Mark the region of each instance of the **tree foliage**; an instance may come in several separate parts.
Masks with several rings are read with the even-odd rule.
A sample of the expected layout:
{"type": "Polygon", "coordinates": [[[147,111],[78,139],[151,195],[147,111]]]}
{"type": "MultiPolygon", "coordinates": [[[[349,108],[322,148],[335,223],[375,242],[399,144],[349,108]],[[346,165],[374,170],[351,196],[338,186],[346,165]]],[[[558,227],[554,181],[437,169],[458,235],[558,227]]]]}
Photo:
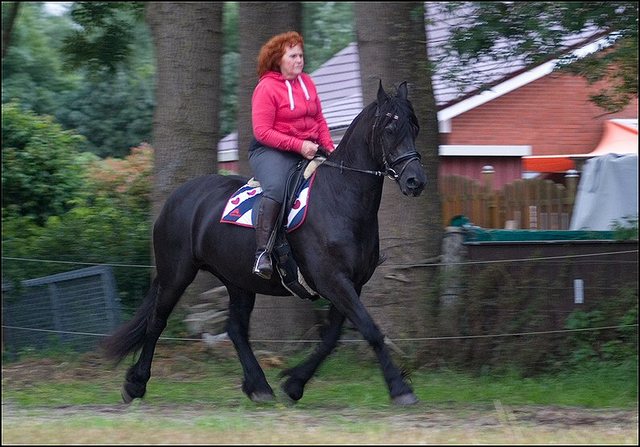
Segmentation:
{"type": "Polygon", "coordinates": [[[225,2],[223,16],[223,51],[221,67],[222,73],[222,103],[219,114],[220,128],[220,135],[223,136],[230,134],[235,130],[237,111],[237,105],[238,101],[237,96],[238,72],[240,64],[239,52],[238,23],[238,2],[225,2]]]}
{"type": "Polygon", "coordinates": [[[124,157],[129,153],[130,149],[144,142],[149,142],[151,137],[155,96],[152,72],[125,72],[120,70],[112,75],[101,74],[92,76],[79,84],[78,88],[66,92],[60,96],[62,106],[57,110],[56,118],[65,128],[72,129],[85,136],[87,141],[85,149],[101,157],[124,157]]]}
{"type": "MultiPolygon", "coordinates": [[[[59,53],[62,37],[71,26],[69,18],[48,16],[43,12],[41,3],[22,2],[12,32],[11,44],[2,62],[2,103],[17,102],[24,108],[32,110],[36,113],[54,116],[56,111],[60,106],[59,96],[66,91],[73,90],[77,85],[78,78],[65,73],[62,60],[59,53]]],[[[5,3],[2,4],[4,18],[5,3]]]]}
{"type": "Polygon", "coordinates": [[[115,206],[124,210],[131,214],[148,215],[151,201],[151,177],[153,173],[153,149],[147,143],[131,149],[130,155],[123,158],[110,157],[94,161],[87,169],[88,187],[92,198],[100,197],[107,200],[115,206]]]}
{"type": "Polygon", "coordinates": [[[105,68],[114,73],[121,64],[129,60],[133,52],[133,43],[135,39],[136,24],[142,20],[144,7],[143,2],[74,2],[71,11],[71,17],[78,26],[64,38],[63,53],[72,68],[87,67],[95,71],[99,71],[105,68]]]}
{"type": "MultiPolygon", "coordinates": [[[[126,52],[129,57],[116,64],[102,66],[95,59],[87,59],[86,65],[70,64],[65,58],[81,58],[80,53],[75,56],[69,53],[71,47],[64,44],[65,39],[69,39],[69,33],[79,31],[68,15],[50,16],[43,9],[41,3],[27,3],[22,4],[16,20],[11,47],[3,61],[3,80],[2,103],[15,102],[39,115],[51,115],[66,129],[74,129],[86,138],[85,149],[101,156],[125,156],[131,147],[150,140],[153,110],[155,106],[154,87],[155,68],[153,58],[152,43],[145,23],[134,19],[137,10],[132,8],[115,11],[122,22],[130,25],[130,38],[126,52]]],[[[94,27],[87,27],[94,33],[99,34],[94,27]]]]}
{"type": "Polygon", "coordinates": [[[356,41],[354,22],[353,2],[303,2],[303,28],[305,43],[305,71],[312,72],[349,44],[356,41]]]}
{"type": "Polygon", "coordinates": [[[84,170],[86,159],[80,156],[79,149],[85,138],[71,131],[65,131],[49,117],[36,115],[29,111],[24,112],[15,104],[2,105],[2,202],[3,214],[29,217],[39,224],[44,223],[48,217],[63,214],[73,207],[74,201],[82,190],[84,170]]]}
{"type": "Polygon", "coordinates": [[[609,85],[591,98],[595,103],[610,111],[616,111],[627,105],[632,98],[637,96],[637,75],[638,55],[637,40],[638,2],[444,2],[439,5],[449,18],[457,18],[451,28],[452,36],[446,45],[448,50],[459,55],[462,65],[472,65],[483,57],[505,62],[519,57],[529,64],[560,56],[562,50],[567,48],[567,36],[609,35],[613,45],[608,51],[598,52],[578,61],[573,58],[563,58],[557,67],[584,76],[590,84],[605,79],[609,85]]]}

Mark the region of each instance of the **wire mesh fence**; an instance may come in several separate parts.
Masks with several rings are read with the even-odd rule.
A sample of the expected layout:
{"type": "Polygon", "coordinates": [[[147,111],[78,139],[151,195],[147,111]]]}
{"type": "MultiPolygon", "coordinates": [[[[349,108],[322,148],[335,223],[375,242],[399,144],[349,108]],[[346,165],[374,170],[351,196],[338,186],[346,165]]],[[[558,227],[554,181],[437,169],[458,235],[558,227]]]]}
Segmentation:
{"type": "MultiPolygon", "coordinates": [[[[479,370],[514,363],[531,372],[541,371],[574,355],[613,356],[637,355],[637,310],[638,274],[637,241],[626,244],[597,242],[561,243],[543,241],[539,243],[499,244],[493,243],[465,244],[465,256],[412,266],[411,271],[425,269],[439,274],[426,297],[413,297],[417,304],[403,296],[385,297],[383,302],[369,299],[368,308],[387,336],[393,349],[421,364],[457,366],[479,370]],[[412,332],[410,328],[419,326],[420,331],[412,332]]],[[[121,308],[110,265],[103,265],[23,282],[20,292],[3,287],[3,349],[13,353],[28,348],[43,349],[64,345],[83,352],[92,349],[121,322],[121,308]]],[[[256,332],[251,340],[256,348],[279,350],[284,344],[306,350],[319,340],[319,331],[304,327],[301,338],[286,336],[274,329],[272,337],[256,332]]],[[[260,318],[260,314],[282,314],[284,306],[300,306],[300,299],[282,297],[276,310],[257,301],[254,316],[272,327],[279,317],[260,318]]],[[[207,343],[206,338],[216,334],[194,334],[185,332],[177,337],[174,332],[161,338],[164,342],[207,343]]],[[[369,349],[366,342],[347,321],[341,342],[369,349]]],[[[384,275],[395,269],[406,271],[406,267],[382,264],[379,274],[384,275]]]]}
{"type": "Polygon", "coordinates": [[[3,349],[14,354],[26,349],[49,349],[60,346],[80,351],[85,351],[95,348],[101,334],[108,333],[120,324],[122,319],[120,305],[112,272],[110,266],[96,266],[21,282],[18,287],[6,284],[2,287],[3,299],[3,349]]]}

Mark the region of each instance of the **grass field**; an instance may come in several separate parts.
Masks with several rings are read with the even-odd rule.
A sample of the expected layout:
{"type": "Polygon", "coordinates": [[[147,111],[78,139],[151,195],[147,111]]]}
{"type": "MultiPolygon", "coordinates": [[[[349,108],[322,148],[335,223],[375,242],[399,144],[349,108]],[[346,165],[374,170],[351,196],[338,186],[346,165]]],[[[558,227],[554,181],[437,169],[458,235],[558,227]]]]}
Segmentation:
{"type": "MultiPolygon", "coordinates": [[[[637,444],[637,365],[635,361],[620,365],[592,365],[559,375],[525,378],[512,375],[473,376],[448,370],[416,370],[410,377],[420,404],[401,408],[391,405],[380,373],[372,358],[359,358],[347,349],[342,349],[328,360],[309,384],[301,401],[292,407],[280,396],[274,403],[255,405],[241,393],[241,367],[235,358],[173,346],[159,346],[145,398],[127,406],[120,403],[120,389],[127,364],[113,368],[94,355],[46,358],[28,358],[3,365],[2,409],[3,413],[3,444],[380,444],[531,444],[637,444]]],[[[270,382],[275,390],[279,383],[277,375],[287,362],[275,355],[264,355],[261,359],[270,382]]]]}

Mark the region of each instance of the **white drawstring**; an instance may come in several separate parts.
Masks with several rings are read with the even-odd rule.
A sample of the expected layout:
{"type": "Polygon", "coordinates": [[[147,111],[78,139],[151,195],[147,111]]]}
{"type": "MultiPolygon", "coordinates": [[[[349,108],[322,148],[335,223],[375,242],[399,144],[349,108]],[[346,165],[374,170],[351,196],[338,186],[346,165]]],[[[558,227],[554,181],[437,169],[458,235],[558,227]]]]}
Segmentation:
{"type": "Polygon", "coordinates": [[[286,86],[287,84],[289,100],[290,104],[290,110],[294,110],[295,107],[294,102],[291,84],[290,84],[289,80],[285,80],[286,86]]]}
{"type": "MultiPolygon", "coordinates": [[[[290,110],[294,110],[295,106],[293,96],[292,88],[291,84],[289,80],[285,80],[288,89],[288,93],[290,105],[290,110]]],[[[298,79],[305,95],[307,101],[308,99],[309,101],[310,97],[308,91],[306,87],[306,86],[302,80],[302,76],[297,78],[298,79]]]]}
{"type": "Polygon", "coordinates": [[[299,76],[298,79],[305,94],[305,95],[307,102],[310,98],[308,91],[305,84],[304,83],[301,76],[299,76]]]}

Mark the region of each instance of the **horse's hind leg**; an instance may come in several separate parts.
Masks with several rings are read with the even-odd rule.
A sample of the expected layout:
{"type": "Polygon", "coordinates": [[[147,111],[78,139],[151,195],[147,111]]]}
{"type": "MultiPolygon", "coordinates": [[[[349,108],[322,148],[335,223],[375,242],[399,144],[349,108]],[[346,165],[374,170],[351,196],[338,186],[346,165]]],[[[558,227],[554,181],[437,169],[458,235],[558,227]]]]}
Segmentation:
{"type": "Polygon", "coordinates": [[[274,400],[274,392],[268,383],[264,373],[255,356],[249,342],[249,333],[250,317],[254,307],[255,301],[255,293],[251,292],[227,285],[230,298],[229,303],[229,317],[227,323],[227,332],[234,345],[243,369],[244,378],[242,388],[243,392],[254,402],[262,402],[274,400]]]}
{"type": "Polygon", "coordinates": [[[122,398],[127,403],[136,398],[142,398],[146,392],[146,385],[151,375],[151,366],[157,342],[167,323],[169,316],[188,285],[192,282],[198,270],[194,269],[177,276],[182,279],[174,284],[165,284],[156,277],[152,286],[156,295],[155,306],[150,314],[147,322],[146,333],[141,353],[136,363],[129,368],[126,374],[125,381],[122,391],[122,398]]]}
{"type": "Polygon", "coordinates": [[[335,306],[331,305],[329,313],[328,323],[322,328],[321,335],[321,342],[310,356],[305,361],[294,367],[286,370],[281,373],[281,377],[289,376],[282,386],[283,391],[294,401],[298,401],[303,395],[305,385],[312,377],[320,365],[326,358],[336,347],[341,334],[342,327],[345,319],[344,315],[339,312],[335,306]]]}

